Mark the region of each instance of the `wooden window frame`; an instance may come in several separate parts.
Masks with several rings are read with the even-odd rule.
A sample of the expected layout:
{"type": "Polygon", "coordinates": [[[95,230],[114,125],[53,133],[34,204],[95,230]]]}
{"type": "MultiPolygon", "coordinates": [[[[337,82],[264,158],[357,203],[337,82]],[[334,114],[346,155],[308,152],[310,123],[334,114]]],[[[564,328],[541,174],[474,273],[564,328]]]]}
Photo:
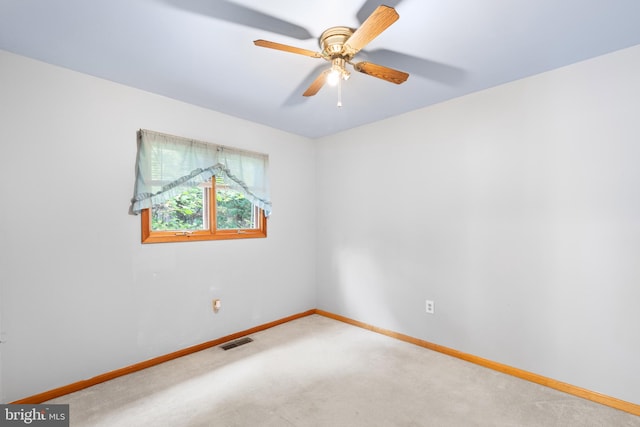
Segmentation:
{"type": "Polygon", "coordinates": [[[259,238],[267,238],[267,219],[264,213],[264,210],[256,207],[257,213],[257,228],[253,229],[230,229],[218,230],[217,225],[216,210],[217,206],[216,199],[216,177],[212,177],[211,185],[207,188],[209,199],[209,220],[210,228],[207,230],[199,230],[186,232],[178,231],[151,231],[151,208],[141,210],[141,220],[142,244],[153,243],[185,242],[194,241],[223,240],[259,238]]]}

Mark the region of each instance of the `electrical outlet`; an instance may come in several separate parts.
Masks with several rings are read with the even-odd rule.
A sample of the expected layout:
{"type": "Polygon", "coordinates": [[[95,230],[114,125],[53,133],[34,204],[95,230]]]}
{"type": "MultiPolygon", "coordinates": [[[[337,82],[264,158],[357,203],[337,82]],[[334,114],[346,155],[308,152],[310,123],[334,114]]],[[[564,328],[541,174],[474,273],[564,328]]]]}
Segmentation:
{"type": "Polygon", "coordinates": [[[426,313],[433,314],[434,314],[434,301],[430,300],[426,300],[426,313]]]}

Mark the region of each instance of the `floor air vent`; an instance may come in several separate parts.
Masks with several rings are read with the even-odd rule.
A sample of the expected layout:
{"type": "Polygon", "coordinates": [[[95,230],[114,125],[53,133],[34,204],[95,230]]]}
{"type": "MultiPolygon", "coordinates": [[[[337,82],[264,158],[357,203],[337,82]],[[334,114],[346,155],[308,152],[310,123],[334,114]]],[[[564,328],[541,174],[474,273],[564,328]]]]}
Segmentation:
{"type": "Polygon", "coordinates": [[[228,350],[245,344],[249,343],[253,341],[250,337],[245,337],[225,344],[220,346],[223,350],[228,350]]]}

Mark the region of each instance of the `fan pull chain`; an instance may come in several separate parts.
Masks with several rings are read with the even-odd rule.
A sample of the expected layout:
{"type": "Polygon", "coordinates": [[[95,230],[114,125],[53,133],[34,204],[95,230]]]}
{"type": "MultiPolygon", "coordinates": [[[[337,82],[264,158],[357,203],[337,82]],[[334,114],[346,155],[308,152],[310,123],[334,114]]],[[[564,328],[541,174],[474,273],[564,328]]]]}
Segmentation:
{"type": "Polygon", "coordinates": [[[342,78],[339,78],[337,86],[338,86],[338,95],[337,108],[341,108],[342,106],[342,102],[341,89],[342,85],[341,80],[342,82],[342,78]]]}

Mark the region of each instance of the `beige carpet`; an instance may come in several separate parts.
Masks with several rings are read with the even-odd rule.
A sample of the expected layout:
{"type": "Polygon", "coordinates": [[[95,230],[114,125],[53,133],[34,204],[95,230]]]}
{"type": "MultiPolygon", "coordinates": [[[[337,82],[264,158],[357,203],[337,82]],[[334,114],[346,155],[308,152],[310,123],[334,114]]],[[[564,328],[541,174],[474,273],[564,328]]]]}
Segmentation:
{"type": "Polygon", "coordinates": [[[348,426],[542,426],[547,427],[640,426],[639,417],[493,371],[403,342],[317,315],[313,315],[252,335],[253,342],[227,351],[213,348],[56,399],[50,403],[70,403],[71,426],[278,426],[348,426]]]}

